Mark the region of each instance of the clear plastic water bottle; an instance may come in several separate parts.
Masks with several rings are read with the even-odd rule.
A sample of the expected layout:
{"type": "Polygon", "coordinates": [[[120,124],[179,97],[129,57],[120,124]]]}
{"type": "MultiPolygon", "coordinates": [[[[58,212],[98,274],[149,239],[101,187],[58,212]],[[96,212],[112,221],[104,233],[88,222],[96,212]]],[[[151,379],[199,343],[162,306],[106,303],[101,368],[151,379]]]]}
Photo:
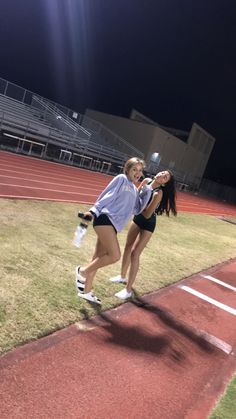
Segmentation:
{"type": "Polygon", "coordinates": [[[88,225],[92,220],[93,219],[93,215],[88,213],[84,214],[83,212],[79,211],[78,216],[80,218],[84,221],[77,226],[75,233],[73,243],[76,247],[80,247],[81,243],[81,242],[87,231],[88,225]]]}
{"type": "Polygon", "coordinates": [[[81,222],[77,227],[76,229],[74,238],[73,243],[76,247],[80,247],[81,243],[81,242],[87,231],[87,229],[88,225],[84,223],[81,222]]]}

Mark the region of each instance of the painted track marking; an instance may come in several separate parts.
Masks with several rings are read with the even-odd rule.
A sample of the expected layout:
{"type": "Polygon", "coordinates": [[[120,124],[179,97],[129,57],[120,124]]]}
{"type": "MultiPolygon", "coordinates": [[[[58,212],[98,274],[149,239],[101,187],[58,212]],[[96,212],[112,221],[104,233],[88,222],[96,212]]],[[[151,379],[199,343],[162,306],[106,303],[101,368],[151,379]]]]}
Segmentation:
{"type": "MultiPolygon", "coordinates": [[[[15,154],[1,151],[0,154],[0,163],[6,168],[8,173],[13,166],[13,170],[19,166],[19,170],[26,172],[26,167],[30,161],[29,169],[31,173],[34,171],[34,176],[40,177],[40,171],[45,178],[45,172],[49,171],[48,176],[52,181],[53,171],[56,171],[55,175],[57,179],[59,178],[66,183],[64,178],[70,179],[72,175],[72,182],[75,182],[74,175],[78,175],[78,171],[86,177],[86,184],[88,181],[88,170],[84,168],[80,168],[71,166],[63,165],[59,163],[37,159],[28,156],[15,154]]],[[[197,196],[188,196],[188,205],[186,205],[186,194],[178,190],[178,202],[179,210],[184,212],[201,213],[215,216],[230,215],[235,216],[235,206],[231,206],[217,202],[212,201],[209,199],[204,199],[197,196]]],[[[112,176],[108,174],[101,173],[103,181],[108,183],[112,176]]],[[[97,181],[97,173],[93,172],[93,177],[90,178],[92,183],[97,181]]],[[[20,198],[22,197],[14,193],[14,198],[20,198]]],[[[2,197],[8,195],[2,192],[2,197]]],[[[45,200],[50,200],[50,197],[45,197],[45,200]]],[[[4,174],[4,169],[0,172],[4,174]]],[[[76,184],[80,179],[76,180],[76,184]]],[[[60,201],[59,197],[57,201],[60,201]]],[[[91,185],[91,190],[93,185],[91,185]]]]}
{"type": "MultiPolygon", "coordinates": [[[[0,186],[14,187],[23,189],[27,189],[40,190],[50,192],[54,192],[66,194],[77,195],[81,195],[81,193],[74,192],[57,189],[43,188],[33,186],[21,185],[12,184],[10,185],[4,183],[0,183],[0,186]]],[[[94,196],[95,200],[97,197],[97,195],[93,194],[95,195],[90,194],[89,196],[94,196]]],[[[59,185],[58,185],[59,187],[61,186],[59,185]]]]}
{"type": "Polygon", "coordinates": [[[196,334],[198,335],[206,341],[217,348],[221,350],[227,354],[231,354],[233,350],[232,346],[224,341],[212,335],[205,331],[201,330],[196,334]]]}
{"type": "Polygon", "coordinates": [[[187,286],[181,285],[179,285],[178,288],[182,289],[187,292],[203,300],[208,302],[213,305],[217,306],[217,307],[222,309],[226,311],[231,314],[236,315],[236,309],[235,309],[220,302],[214,299],[187,286]]]}
{"type": "Polygon", "coordinates": [[[39,197],[35,196],[28,196],[30,195],[24,196],[25,195],[20,196],[12,195],[8,195],[0,194],[0,198],[13,199],[17,199],[34,200],[56,202],[62,202],[71,203],[92,205],[94,203],[94,199],[89,202],[89,200],[83,200],[85,201],[79,200],[80,201],[76,200],[68,199],[69,200],[64,199],[52,198],[39,197]]]}
{"type": "Polygon", "coordinates": [[[236,292],[236,288],[220,280],[209,275],[202,275],[202,277],[203,277],[219,284],[231,290],[236,292]]]}

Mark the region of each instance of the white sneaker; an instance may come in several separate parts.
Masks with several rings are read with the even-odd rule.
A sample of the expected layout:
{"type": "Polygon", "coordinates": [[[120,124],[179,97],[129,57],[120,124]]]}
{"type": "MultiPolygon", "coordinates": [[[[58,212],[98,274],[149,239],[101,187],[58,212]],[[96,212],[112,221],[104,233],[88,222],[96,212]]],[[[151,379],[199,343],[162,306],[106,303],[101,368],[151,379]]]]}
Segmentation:
{"type": "Polygon", "coordinates": [[[116,293],[115,296],[122,300],[125,300],[132,297],[133,294],[132,291],[130,292],[129,293],[125,287],[124,289],[116,293]]]}
{"type": "Polygon", "coordinates": [[[88,301],[101,305],[101,300],[96,297],[92,292],[86,293],[82,292],[78,292],[78,297],[82,298],[88,301]]]}
{"type": "Polygon", "coordinates": [[[75,270],[75,283],[77,291],[81,291],[79,290],[84,289],[86,279],[79,273],[80,269],[80,268],[78,265],[75,270]]]}
{"type": "Polygon", "coordinates": [[[127,283],[127,279],[126,278],[122,278],[121,275],[120,275],[113,277],[109,278],[110,281],[114,283],[127,283]]]}

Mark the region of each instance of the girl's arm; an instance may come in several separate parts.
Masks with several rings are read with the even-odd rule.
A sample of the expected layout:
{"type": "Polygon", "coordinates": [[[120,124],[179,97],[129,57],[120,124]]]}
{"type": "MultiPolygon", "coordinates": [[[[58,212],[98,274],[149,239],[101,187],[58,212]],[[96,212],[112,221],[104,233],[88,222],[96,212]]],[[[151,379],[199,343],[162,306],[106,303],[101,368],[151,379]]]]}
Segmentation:
{"type": "Polygon", "coordinates": [[[142,180],[138,187],[138,191],[139,190],[143,187],[142,186],[146,185],[152,181],[152,179],[150,178],[146,178],[142,180]]]}
{"type": "MultiPolygon", "coordinates": [[[[139,189],[138,187],[139,193],[134,210],[134,214],[141,214],[147,205],[151,195],[152,191],[159,186],[158,178],[154,178],[153,180],[149,178],[145,178],[141,183],[139,189]]],[[[159,202],[157,199],[157,203],[156,206],[157,206],[159,202]]],[[[154,208],[153,212],[156,209],[154,208]]],[[[160,201],[162,198],[161,196],[160,201]]]]}
{"type": "Polygon", "coordinates": [[[136,200],[135,206],[133,212],[133,214],[139,214],[143,211],[147,204],[151,196],[153,189],[153,188],[151,185],[143,184],[143,186],[138,190],[138,194],[136,200]]]}
{"type": "Polygon", "coordinates": [[[161,190],[154,192],[152,198],[150,202],[147,206],[142,213],[142,214],[146,219],[150,218],[153,213],[160,203],[163,195],[163,191],[161,190]]]}

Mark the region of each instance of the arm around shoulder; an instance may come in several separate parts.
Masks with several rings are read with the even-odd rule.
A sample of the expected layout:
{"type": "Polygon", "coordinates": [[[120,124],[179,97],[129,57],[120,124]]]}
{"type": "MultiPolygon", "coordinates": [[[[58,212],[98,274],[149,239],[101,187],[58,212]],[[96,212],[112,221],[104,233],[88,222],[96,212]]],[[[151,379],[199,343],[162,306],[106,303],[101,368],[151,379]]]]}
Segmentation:
{"type": "Polygon", "coordinates": [[[143,179],[140,183],[138,187],[139,190],[144,186],[151,182],[153,180],[150,178],[146,178],[144,179],[143,179]]]}
{"type": "Polygon", "coordinates": [[[160,203],[162,199],[163,193],[164,192],[160,189],[159,191],[154,192],[152,198],[150,202],[147,206],[142,213],[142,214],[146,219],[150,218],[153,213],[160,203]]]}

